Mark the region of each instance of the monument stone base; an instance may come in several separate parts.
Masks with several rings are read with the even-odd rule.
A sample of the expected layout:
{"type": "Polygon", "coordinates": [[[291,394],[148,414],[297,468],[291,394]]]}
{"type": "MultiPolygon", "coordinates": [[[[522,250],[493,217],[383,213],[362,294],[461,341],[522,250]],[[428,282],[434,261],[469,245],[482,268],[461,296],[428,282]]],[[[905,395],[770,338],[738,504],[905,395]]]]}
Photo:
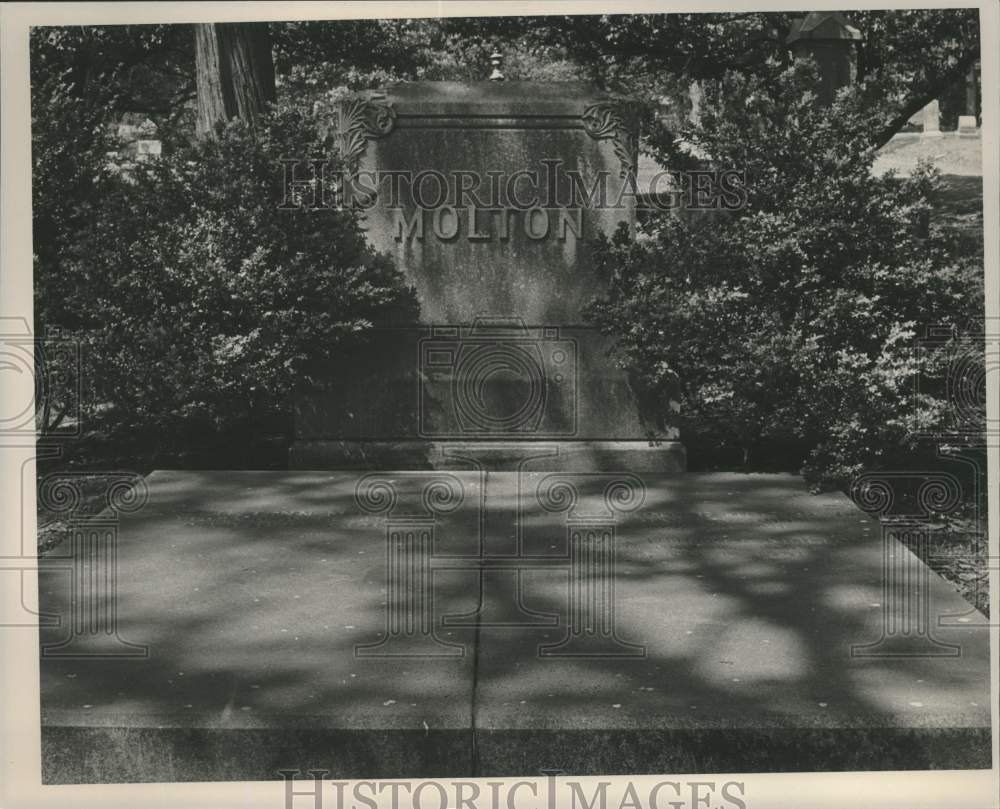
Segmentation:
{"type": "Polygon", "coordinates": [[[665,475],[685,473],[687,466],[685,446],[678,441],[604,440],[547,442],[506,441],[480,442],[408,440],[396,441],[357,440],[299,440],[289,450],[289,467],[300,470],[451,470],[467,468],[484,468],[490,471],[513,471],[520,468],[531,471],[576,472],[644,472],[665,475]]]}
{"type": "Polygon", "coordinates": [[[676,429],[660,429],[643,416],[626,372],[607,360],[611,341],[590,327],[548,328],[481,324],[470,327],[421,325],[374,329],[365,345],[315,371],[315,377],[328,380],[325,386],[296,397],[295,438],[289,451],[288,465],[291,470],[420,470],[485,468],[494,471],[524,469],[536,471],[626,471],[674,474],[686,471],[686,454],[676,429]],[[472,447],[477,451],[478,464],[460,463],[472,447]]]}

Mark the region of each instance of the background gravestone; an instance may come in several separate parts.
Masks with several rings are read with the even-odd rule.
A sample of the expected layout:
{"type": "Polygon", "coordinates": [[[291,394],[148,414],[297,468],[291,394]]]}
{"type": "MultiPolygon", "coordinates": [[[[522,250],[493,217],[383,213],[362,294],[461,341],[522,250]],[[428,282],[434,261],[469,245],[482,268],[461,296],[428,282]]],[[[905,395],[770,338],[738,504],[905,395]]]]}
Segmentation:
{"type": "Polygon", "coordinates": [[[350,467],[421,468],[446,465],[445,452],[472,442],[490,442],[500,455],[520,456],[529,441],[558,446],[558,454],[532,464],[532,468],[684,470],[684,452],[674,433],[658,431],[642,415],[626,376],[608,357],[609,341],[584,323],[584,307],[606,287],[594,268],[592,239],[634,221],[637,131],[623,105],[578,84],[431,82],[395,85],[387,91],[345,101],[340,108],[339,135],[350,178],[350,199],[366,205],[364,224],[373,247],[392,256],[418,291],[422,324],[379,328],[364,354],[328,372],[337,382],[329,392],[299,397],[292,467],[350,467]]]}

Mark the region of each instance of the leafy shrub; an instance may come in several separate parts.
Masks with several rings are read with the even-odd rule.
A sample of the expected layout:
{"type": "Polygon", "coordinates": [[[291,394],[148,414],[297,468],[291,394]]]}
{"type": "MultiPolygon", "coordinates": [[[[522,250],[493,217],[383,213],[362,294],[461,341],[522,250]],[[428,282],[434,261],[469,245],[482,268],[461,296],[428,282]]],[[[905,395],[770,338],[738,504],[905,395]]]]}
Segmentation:
{"type": "MultiPolygon", "coordinates": [[[[49,41],[40,33],[46,29],[32,29],[32,224],[35,297],[35,334],[48,337],[37,342],[35,365],[39,380],[37,426],[42,433],[52,433],[79,414],[77,362],[79,337],[77,331],[88,320],[81,310],[86,307],[95,281],[80,269],[90,242],[84,237],[102,214],[102,203],[117,182],[107,159],[119,146],[110,126],[108,108],[74,92],[73,70],[50,63],[35,45],[49,41]]],[[[53,48],[61,42],[60,36],[52,34],[53,48]]]]}
{"type": "Polygon", "coordinates": [[[632,242],[622,234],[601,244],[598,260],[609,278],[608,295],[591,306],[590,316],[606,332],[617,336],[617,355],[648,399],[658,403],[660,420],[680,427],[695,460],[708,449],[751,466],[766,462],[769,448],[782,457],[796,456],[806,477],[815,484],[842,480],[918,447],[910,432],[916,419],[926,431],[942,425],[948,413],[942,385],[915,399],[914,381],[939,379],[946,369],[947,349],[918,356],[913,347],[928,325],[964,328],[982,312],[981,264],[959,258],[955,242],[930,219],[930,203],[938,179],[926,166],[909,177],[873,176],[872,121],[856,92],[847,89],[826,109],[815,102],[816,71],[811,62],[799,61],[771,79],[732,74],[705,87],[701,120],[683,133],[655,132],[650,144],[666,166],[694,161],[684,143],[693,144],[711,166],[746,170],[746,206],[726,216],[660,214],[647,224],[646,238],[632,242]]]}
{"type": "Polygon", "coordinates": [[[311,374],[316,364],[358,345],[372,325],[389,320],[412,321],[416,316],[416,297],[388,258],[371,251],[353,214],[339,209],[278,210],[284,196],[282,158],[327,158],[331,175],[338,169],[338,157],[313,116],[289,109],[271,114],[253,131],[238,121],[219,129],[215,138],[115,174],[108,167],[92,173],[100,181],[89,198],[95,207],[75,234],[76,242],[37,259],[36,270],[38,308],[62,313],[48,324],[69,327],[82,340],[91,423],[153,439],[159,444],[242,429],[280,419],[296,386],[316,381],[311,374]]]}

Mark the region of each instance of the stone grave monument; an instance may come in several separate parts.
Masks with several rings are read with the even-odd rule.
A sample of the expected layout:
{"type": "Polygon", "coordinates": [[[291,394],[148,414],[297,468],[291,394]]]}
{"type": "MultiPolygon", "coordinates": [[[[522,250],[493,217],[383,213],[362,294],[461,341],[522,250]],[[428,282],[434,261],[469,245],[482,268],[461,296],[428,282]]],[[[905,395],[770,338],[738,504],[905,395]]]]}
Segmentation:
{"type": "Polygon", "coordinates": [[[365,350],[328,371],[337,382],[325,392],[301,394],[296,409],[296,439],[290,451],[291,468],[352,468],[419,469],[450,467],[472,444],[491,457],[488,468],[514,468],[531,456],[527,469],[684,471],[685,454],[675,430],[663,426],[662,414],[646,412],[627,375],[609,356],[610,340],[585,322],[584,307],[605,288],[592,259],[594,238],[635,222],[635,172],[638,136],[628,105],[576,83],[500,82],[495,60],[493,81],[404,83],[341,103],[339,134],[345,164],[344,201],[361,207],[368,238],[377,250],[390,254],[418,292],[422,323],[380,327],[365,350]]]}

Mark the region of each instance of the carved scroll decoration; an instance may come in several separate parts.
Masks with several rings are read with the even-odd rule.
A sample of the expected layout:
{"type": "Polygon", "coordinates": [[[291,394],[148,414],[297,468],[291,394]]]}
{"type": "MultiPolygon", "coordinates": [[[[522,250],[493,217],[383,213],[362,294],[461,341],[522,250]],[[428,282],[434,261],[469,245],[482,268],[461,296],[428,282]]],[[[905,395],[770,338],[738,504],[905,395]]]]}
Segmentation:
{"type": "Polygon", "coordinates": [[[339,128],[340,148],[346,169],[351,177],[356,175],[360,160],[365,151],[368,140],[384,137],[391,133],[395,125],[396,113],[391,104],[383,100],[385,96],[369,98],[355,98],[342,102],[339,111],[339,128]]]}
{"type": "Polygon", "coordinates": [[[613,141],[613,148],[620,165],[619,177],[634,182],[637,168],[638,148],[638,128],[633,117],[624,111],[621,102],[603,101],[586,107],[582,113],[581,118],[585,131],[595,139],[609,139],[613,141]]]}

